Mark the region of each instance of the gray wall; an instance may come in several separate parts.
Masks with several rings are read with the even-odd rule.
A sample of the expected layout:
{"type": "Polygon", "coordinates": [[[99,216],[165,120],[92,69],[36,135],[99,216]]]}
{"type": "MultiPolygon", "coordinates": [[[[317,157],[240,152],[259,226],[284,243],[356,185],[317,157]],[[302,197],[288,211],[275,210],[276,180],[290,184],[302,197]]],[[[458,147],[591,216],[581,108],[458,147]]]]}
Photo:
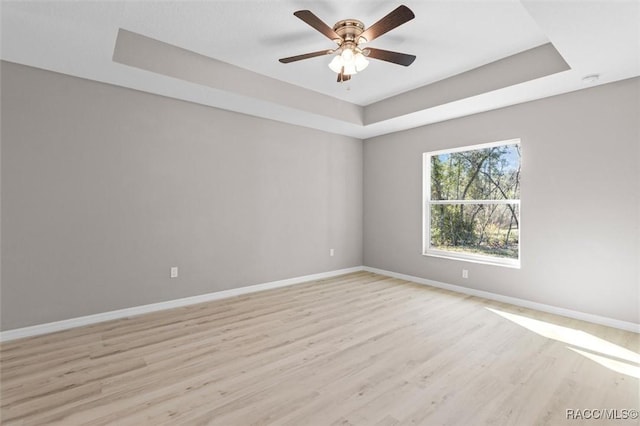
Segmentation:
{"type": "Polygon", "coordinates": [[[370,266],[638,323],[640,219],[639,78],[371,139],[363,141],[224,111],[2,62],[1,191],[2,270],[0,318],[3,330],[358,265],[370,266]],[[522,138],[523,160],[522,207],[522,268],[518,270],[421,256],[421,158],[424,151],[516,138],[522,138]],[[180,278],[169,280],[169,266],[180,266],[180,278]],[[468,281],[460,278],[463,266],[471,272],[468,281]],[[336,257],[328,257],[328,248],[336,248],[336,257]]]}
{"type": "Polygon", "coordinates": [[[639,318],[640,152],[639,117],[640,79],[633,79],[367,140],[364,147],[364,263],[369,266],[631,322],[640,322],[639,318]],[[510,139],[522,138],[522,202],[521,270],[421,256],[422,221],[422,153],[427,151],[510,139]],[[469,280],[460,278],[463,267],[469,270],[469,280]]]}
{"type": "Polygon", "coordinates": [[[362,265],[362,141],[183,102],[13,64],[2,62],[1,77],[2,127],[1,131],[2,241],[1,326],[4,330],[281,279],[362,265]],[[170,266],[180,267],[180,277],[169,280],[170,266]],[[328,256],[330,247],[335,249],[335,257],[328,256]]]}

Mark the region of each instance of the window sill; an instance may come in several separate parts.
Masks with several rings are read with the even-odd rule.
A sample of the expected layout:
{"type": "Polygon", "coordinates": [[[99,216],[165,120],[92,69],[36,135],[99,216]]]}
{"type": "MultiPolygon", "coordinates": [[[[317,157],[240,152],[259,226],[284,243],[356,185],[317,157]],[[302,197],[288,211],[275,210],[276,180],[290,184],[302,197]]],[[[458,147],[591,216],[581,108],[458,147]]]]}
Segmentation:
{"type": "Polygon", "coordinates": [[[461,253],[449,252],[441,250],[428,249],[422,253],[424,256],[440,258],[451,260],[468,262],[494,266],[498,266],[516,269],[520,269],[520,259],[515,260],[503,258],[497,258],[486,256],[461,253]]]}

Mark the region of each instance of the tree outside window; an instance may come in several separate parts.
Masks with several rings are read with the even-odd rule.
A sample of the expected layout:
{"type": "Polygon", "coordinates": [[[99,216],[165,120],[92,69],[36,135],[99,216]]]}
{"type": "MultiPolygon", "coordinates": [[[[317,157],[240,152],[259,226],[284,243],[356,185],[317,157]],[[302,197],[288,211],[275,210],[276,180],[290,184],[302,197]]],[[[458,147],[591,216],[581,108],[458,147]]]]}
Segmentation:
{"type": "Polygon", "coordinates": [[[518,267],[520,260],[520,187],[521,161],[520,140],[513,140],[450,150],[424,153],[424,254],[445,257],[518,267]]]}

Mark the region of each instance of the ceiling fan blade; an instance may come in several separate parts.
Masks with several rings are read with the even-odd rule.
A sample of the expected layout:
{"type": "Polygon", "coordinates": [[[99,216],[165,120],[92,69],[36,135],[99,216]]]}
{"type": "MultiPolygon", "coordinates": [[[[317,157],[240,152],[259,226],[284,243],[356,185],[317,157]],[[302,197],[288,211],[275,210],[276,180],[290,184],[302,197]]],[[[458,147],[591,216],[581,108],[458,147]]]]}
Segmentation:
{"type": "Polygon", "coordinates": [[[321,20],[309,10],[301,10],[294,12],[294,15],[318,31],[324,35],[328,38],[337,42],[341,42],[341,38],[334,30],[321,20]]]}
{"type": "Polygon", "coordinates": [[[409,21],[415,17],[414,13],[407,7],[403,5],[401,5],[372,25],[363,32],[360,36],[361,40],[363,38],[368,42],[369,42],[395,28],[409,21]]]}
{"type": "Polygon", "coordinates": [[[344,71],[344,67],[342,67],[340,72],[338,73],[337,78],[337,82],[339,83],[347,81],[351,79],[351,75],[349,74],[345,74],[344,71]]]}
{"type": "Polygon", "coordinates": [[[329,49],[327,50],[323,50],[295,56],[278,59],[282,63],[289,63],[297,61],[311,58],[325,55],[330,54],[334,52],[334,50],[329,49]]]}
{"type": "Polygon", "coordinates": [[[351,75],[339,74],[338,73],[337,81],[338,83],[345,82],[351,79],[351,75]]]}
{"type": "Polygon", "coordinates": [[[408,66],[412,64],[417,57],[414,55],[406,54],[402,53],[379,49],[371,48],[366,48],[363,52],[367,57],[376,59],[397,64],[405,66],[408,66]]]}

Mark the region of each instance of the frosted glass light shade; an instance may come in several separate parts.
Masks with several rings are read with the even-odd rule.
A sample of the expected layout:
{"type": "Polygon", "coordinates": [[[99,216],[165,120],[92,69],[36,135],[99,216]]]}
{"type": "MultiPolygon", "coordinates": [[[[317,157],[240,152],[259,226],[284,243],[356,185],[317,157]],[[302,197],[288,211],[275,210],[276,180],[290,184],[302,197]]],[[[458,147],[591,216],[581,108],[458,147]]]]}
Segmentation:
{"type": "Polygon", "coordinates": [[[354,54],[353,50],[349,48],[345,48],[342,53],[341,55],[346,64],[350,62],[353,61],[354,55],[354,54]]]}
{"type": "Polygon", "coordinates": [[[355,56],[354,61],[355,67],[358,72],[359,72],[363,70],[368,66],[369,62],[362,53],[357,53],[355,56]]]}
{"type": "Polygon", "coordinates": [[[361,52],[356,52],[352,49],[348,48],[344,48],[340,54],[335,56],[328,65],[330,69],[336,73],[344,72],[344,75],[352,75],[364,69],[368,66],[368,61],[361,52]]]}
{"type": "Polygon", "coordinates": [[[337,73],[340,73],[342,69],[344,62],[344,61],[341,55],[335,55],[333,59],[328,65],[331,70],[337,73]]]}
{"type": "Polygon", "coordinates": [[[357,70],[354,62],[352,61],[348,63],[345,63],[344,66],[344,74],[347,75],[352,75],[357,73],[357,70]]]}

